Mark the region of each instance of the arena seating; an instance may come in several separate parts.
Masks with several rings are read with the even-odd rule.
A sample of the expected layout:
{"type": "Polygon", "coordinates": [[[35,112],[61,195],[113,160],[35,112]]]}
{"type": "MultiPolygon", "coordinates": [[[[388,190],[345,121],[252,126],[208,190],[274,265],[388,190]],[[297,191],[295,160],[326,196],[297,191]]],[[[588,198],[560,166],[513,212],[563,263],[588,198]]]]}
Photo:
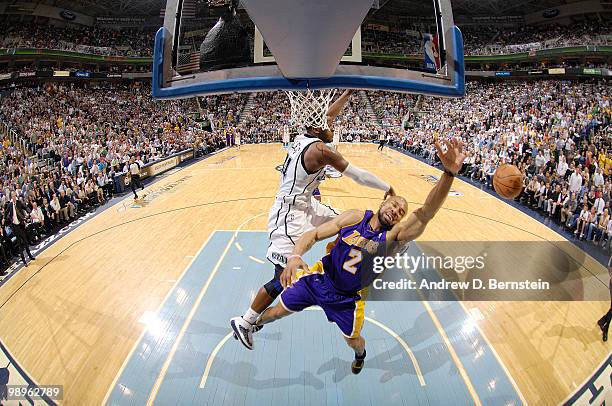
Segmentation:
{"type": "MultiPolygon", "coordinates": [[[[341,130],[342,142],[375,141],[381,132],[387,134],[391,145],[404,150],[434,165],[436,160],[432,142],[441,137],[463,137],[470,155],[461,175],[490,189],[493,172],[502,163],[514,163],[524,172],[526,189],[517,201],[542,213],[576,233],[576,237],[611,246],[612,222],[607,218],[612,190],[611,113],[609,90],[603,82],[538,81],[534,82],[468,83],[466,98],[457,100],[378,92],[356,92],[334,124],[341,130]],[[589,210],[596,205],[596,213],[587,220],[581,220],[582,205],[577,205],[566,192],[576,192],[576,202],[586,202],[589,210]],[[401,128],[405,121],[410,130],[401,128]],[[603,197],[603,207],[597,199],[603,197]]],[[[6,203],[11,190],[17,190],[30,209],[35,200],[44,213],[44,226],[36,226],[38,239],[53,232],[71,219],[59,215],[68,202],[76,206],[76,216],[104,203],[112,196],[114,175],[124,171],[130,158],[136,157],[146,164],[184,149],[195,148],[202,155],[227,146],[226,135],[239,132],[243,143],[279,142],[290,117],[288,98],[281,92],[223,95],[177,101],[156,101],[151,98],[149,85],[136,82],[129,85],[98,84],[94,86],[53,84],[17,88],[0,99],[0,116],[22,139],[15,146],[7,136],[1,140],[3,173],[0,203],[6,203]],[[206,131],[189,116],[197,111],[213,125],[206,131]]]]}
{"type": "MultiPolygon", "coordinates": [[[[609,249],[612,242],[612,221],[610,217],[610,199],[612,195],[612,114],[608,85],[604,82],[580,82],[540,81],[536,82],[508,82],[493,84],[469,83],[466,98],[459,100],[425,98],[421,109],[428,114],[412,115],[409,132],[396,127],[390,141],[392,145],[416,155],[433,165],[437,164],[433,141],[442,137],[460,137],[464,139],[469,154],[462,172],[466,178],[491,189],[493,173],[500,164],[509,163],[519,167],[525,178],[525,191],[515,200],[528,207],[543,214],[551,225],[555,224],[574,233],[576,238],[604,245],[609,249]]],[[[387,96],[383,93],[370,93],[375,105],[385,104],[387,96]]]]}
{"type": "MultiPolygon", "coordinates": [[[[611,45],[609,34],[612,30],[612,22],[605,20],[595,22],[591,21],[576,22],[568,25],[547,24],[535,26],[521,25],[514,27],[497,27],[489,25],[472,25],[460,26],[464,37],[465,55],[514,53],[540,49],[586,45],[611,45]]],[[[394,27],[395,31],[381,31],[364,28],[362,33],[365,52],[388,54],[422,54],[422,45],[419,39],[404,32],[408,30],[413,31],[415,27],[394,27]]]]}
{"type": "MultiPolygon", "coordinates": [[[[159,103],[150,98],[150,86],[136,83],[132,85],[69,86],[53,84],[37,87],[18,88],[0,99],[0,119],[9,125],[21,138],[17,144],[4,135],[1,148],[2,186],[0,192],[0,216],[12,190],[17,190],[24,203],[32,210],[34,201],[43,213],[44,221],[30,223],[32,243],[53,233],[77,217],[106,202],[113,196],[115,175],[126,171],[129,160],[133,157],[146,164],[183,150],[195,148],[197,154],[210,153],[225,146],[225,140],[222,134],[226,127],[234,124],[231,111],[244,105],[245,96],[229,95],[201,101],[200,109],[194,99],[159,103]],[[217,124],[213,132],[202,131],[194,121],[188,125],[188,114],[196,112],[209,117],[217,124]],[[73,205],[74,213],[65,209],[73,205]]],[[[9,257],[14,248],[3,232],[0,236],[0,244],[9,257]]],[[[8,266],[8,259],[0,256],[0,260],[8,266]]]]}
{"type": "MultiPolygon", "coordinates": [[[[58,27],[48,24],[33,23],[17,24],[6,22],[0,25],[0,48],[10,48],[17,47],[59,49],[106,55],[143,56],[151,56],[155,29],[125,29],[117,30],[101,27],[58,27]]],[[[610,45],[609,34],[612,30],[612,22],[605,20],[595,22],[591,21],[576,22],[568,25],[547,24],[536,26],[497,27],[489,25],[468,25],[460,27],[464,36],[465,55],[523,52],[536,49],[583,45],[610,45]]],[[[433,31],[412,25],[395,27],[390,31],[375,30],[367,27],[362,27],[363,51],[378,54],[422,54],[421,39],[413,35],[406,35],[407,31],[433,31]]],[[[201,37],[193,38],[198,40],[193,43],[194,50],[198,48],[201,37]]],[[[212,24],[208,20],[203,23],[206,27],[212,24]]]]}
{"type": "Polygon", "coordinates": [[[155,30],[125,29],[117,30],[100,27],[86,27],[82,26],[58,27],[48,24],[41,24],[29,23],[23,24],[5,23],[0,26],[0,48],[39,48],[63,50],[105,55],[144,56],[152,56],[153,47],[152,47],[155,30]]]}

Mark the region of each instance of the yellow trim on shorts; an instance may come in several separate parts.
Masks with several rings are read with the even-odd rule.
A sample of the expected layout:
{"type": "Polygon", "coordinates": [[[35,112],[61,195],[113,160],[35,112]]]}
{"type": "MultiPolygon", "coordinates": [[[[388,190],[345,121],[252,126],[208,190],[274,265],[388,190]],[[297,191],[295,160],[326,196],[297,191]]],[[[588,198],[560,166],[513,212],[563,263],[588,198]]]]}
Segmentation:
{"type": "Polygon", "coordinates": [[[365,303],[362,299],[355,302],[353,330],[349,338],[356,338],[360,336],[360,333],[364,323],[365,303]]]}
{"type": "Polygon", "coordinates": [[[324,274],[324,270],[323,265],[321,261],[317,261],[316,263],[311,266],[308,270],[300,269],[296,274],[296,281],[305,276],[316,274],[324,274]]]}
{"type": "MultiPolygon", "coordinates": [[[[353,329],[351,335],[347,338],[356,338],[360,336],[360,333],[364,323],[365,305],[365,300],[361,299],[355,302],[353,329]]],[[[360,296],[363,291],[359,291],[360,296]]]]}

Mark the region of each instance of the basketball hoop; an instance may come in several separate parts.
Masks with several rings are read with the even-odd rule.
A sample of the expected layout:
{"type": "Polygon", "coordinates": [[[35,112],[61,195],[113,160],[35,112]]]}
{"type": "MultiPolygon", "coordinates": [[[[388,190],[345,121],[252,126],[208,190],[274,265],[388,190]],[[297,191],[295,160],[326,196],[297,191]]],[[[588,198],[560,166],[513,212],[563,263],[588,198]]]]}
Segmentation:
{"type": "Polygon", "coordinates": [[[313,90],[309,89],[304,91],[285,91],[290,101],[291,109],[291,124],[296,127],[303,128],[313,127],[325,130],[329,129],[327,114],[330,102],[336,92],[336,89],[329,89],[313,90]]]}

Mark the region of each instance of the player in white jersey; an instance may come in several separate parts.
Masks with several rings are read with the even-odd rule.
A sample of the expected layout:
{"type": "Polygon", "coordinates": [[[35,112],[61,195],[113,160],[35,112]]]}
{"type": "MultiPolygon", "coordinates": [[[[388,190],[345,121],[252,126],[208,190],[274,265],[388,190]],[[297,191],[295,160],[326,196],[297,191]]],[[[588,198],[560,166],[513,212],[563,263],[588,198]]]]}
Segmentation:
{"type": "MultiPolygon", "coordinates": [[[[234,317],[229,321],[236,337],[249,349],[253,349],[252,335],[255,323],[263,311],[270,306],[283,289],[280,283],[279,278],[294,247],[295,243],[304,233],[337,216],[339,212],[317,201],[311,194],[325,177],[324,172],[327,164],[359,184],[385,191],[384,197],[395,194],[392,187],[374,175],[349,163],[339,152],[325,144],[333,141],[333,132],[329,129],[306,127],[306,133],[295,138],[283,165],[279,188],[275,202],[269,212],[268,229],[270,242],[266,257],[275,267],[274,277],[261,288],[243,316],[234,317]]],[[[347,90],[330,106],[327,112],[328,127],[347,101],[352,91],[347,90]]]]}
{"type": "Polygon", "coordinates": [[[337,127],[339,128],[335,128],[333,134],[333,139],[332,144],[333,146],[337,151],[339,144],[342,131],[342,127],[337,127]]]}
{"type": "Polygon", "coordinates": [[[290,141],[290,134],[289,129],[287,125],[286,124],[283,128],[282,139],[284,149],[285,147],[286,149],[289,145],[290,141]]]}
{"type": "MultiPolygon", "coordinates": [[[[332,143],[329,145],[336,150],[338,150],[338,148],[342,131],[342,127],[338,127],[334,129],[333,134],[333,138],[332,143]]],[[[337,178],[341,176],[340,172],[328,164],[325,169],[325,175],[328,177],[337,178]]]]}
{"type": "Polygon", "coordinates": [[[236,131],[235,134],[235,147],[236,145],[238,149],[240,149],[241,143],[241,136],[240,131],[236,131]]]}

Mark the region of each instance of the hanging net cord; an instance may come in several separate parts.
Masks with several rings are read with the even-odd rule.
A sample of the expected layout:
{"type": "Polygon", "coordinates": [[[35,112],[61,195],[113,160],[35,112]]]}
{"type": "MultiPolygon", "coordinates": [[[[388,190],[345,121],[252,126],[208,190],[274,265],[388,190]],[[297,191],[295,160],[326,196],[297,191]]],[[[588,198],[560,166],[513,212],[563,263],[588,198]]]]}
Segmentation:
{"type": "Polygon", "coordinates": [[[291,125],[296,127],[303,128],[313,127],[325,130],[329,129],[327,114],[330,102],[336,93],[336,89],[324,89],[322,90],[290,91],[285,92],[290,100],[291,110],[291,125]]]}

